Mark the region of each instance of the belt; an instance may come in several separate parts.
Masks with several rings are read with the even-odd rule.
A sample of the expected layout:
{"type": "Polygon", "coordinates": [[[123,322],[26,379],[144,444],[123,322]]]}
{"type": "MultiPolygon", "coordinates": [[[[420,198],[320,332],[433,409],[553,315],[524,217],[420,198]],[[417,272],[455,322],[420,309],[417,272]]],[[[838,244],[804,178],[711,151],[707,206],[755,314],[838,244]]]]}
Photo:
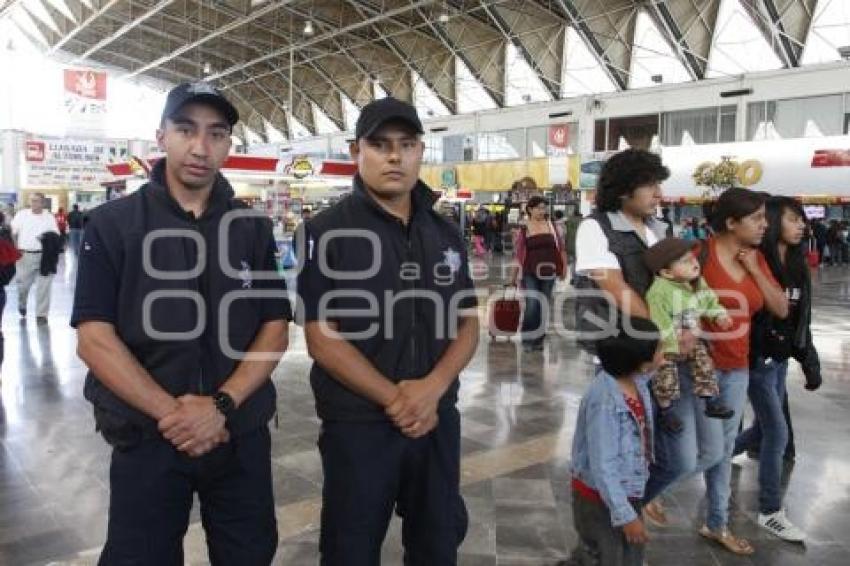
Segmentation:
{"type": "Polygon", "coordinates": [[[42,253],[42,250],[20,250],[24,253],[32,253],[30,254],[42,253]]]}

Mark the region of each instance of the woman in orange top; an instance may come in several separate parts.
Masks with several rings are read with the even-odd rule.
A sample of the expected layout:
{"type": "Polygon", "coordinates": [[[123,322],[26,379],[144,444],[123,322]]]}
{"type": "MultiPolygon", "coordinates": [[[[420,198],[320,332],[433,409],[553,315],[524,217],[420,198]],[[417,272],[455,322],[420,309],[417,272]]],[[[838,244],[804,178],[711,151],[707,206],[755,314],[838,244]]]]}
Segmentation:
{"type": "Polygon", "coordinates": [[[715,202],[710,215],[711,226],[716,235],[707,241],[702,252],[703,276],[727,310],[733,324],[727,331],[706,324],[704,337],[711,340],[711,352],[720,388],[719,401],[735,411],[731,419],[721,421],[704,417],[704,402],[694,395],[689,379],[681,379],[682,374],[689,372],[686,364],[680,365],[681,402],[677,403],[678,416],[683,423],[683,430],[677,435],[659,429],[655,444],[656,458],[646,490],[645,516],[654,524],[664,526],[668,521],[657,497],[678,481],[695,473],[705,472],[709,517],[699,533],[717,542],[736,554],[750,554],[754,551],[749,543],[732,535],[727,528],[730,490],[731,456],[747,396],[751,321],[753,314],[765,307],[778,318],[786,316],[788,308],[784,293],[773,278],[765,260],[757,249],[766,231],[765,195],[742,189],[729,189],[715,202]]]}
{"type": "Polygon", "coordinates": [[[765,259],[757,247],[761,243],[768,225],[765,210],[766,195],[740,188],[725,191],[711,209],[709,219],[715,236],[708,240],[704,276],[709,286],[714,289],[733,321],[732,329],[722,330],[710,324],[705,325],[720,388],[720,401],[735,412],[734,417],[722,422],[723,434],[723,459],[705,471],[708,506],[707,522],[699,530],[700,534],[719,543],[736,554],[750,554],[754,551],[748,541],[733,536],[728,529],[728,509],[731,492],[731,459],[746,400],[749,378],[750,330],[753,314],[764,308],[777,318],[784,319],[788,314],[788,301],[780,285],[775,280],[765,259]]]}

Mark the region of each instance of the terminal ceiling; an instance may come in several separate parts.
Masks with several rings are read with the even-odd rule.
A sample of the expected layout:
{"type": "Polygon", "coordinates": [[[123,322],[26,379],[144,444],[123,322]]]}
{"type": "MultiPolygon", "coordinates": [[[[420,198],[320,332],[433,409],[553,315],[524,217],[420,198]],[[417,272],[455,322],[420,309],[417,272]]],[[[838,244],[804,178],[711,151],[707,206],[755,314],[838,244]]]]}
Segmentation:
{"type": "MultiPolygon", "coordinates": [[[[563,97],[565,34],[572,27],[616,89],[628,89],[636,23],[641,12],[649,16],[692,80],[705,78],[721,0],[167,0],[0,0],[0,18],[10,17],[29,38],[49,53],[80,66],[96,64],[119,70],[119,75],[176,83],[205,77],[226,90],[237,106],[246,126],[264,138],[267,123],[291,138],[293,117],[312,134],[317,130],[314,104],[341,130],[346,130],[344,98],[360,108],[375,96],[376,83],[388,94],[411,101],[416,80],[424,83],[450,113],[458,113],[457,61],[462,62],[496,107],[506,106],[506,50],[514,50],[532,69],[550,100],[563,97]]],[[[817,3],[831,0],[738,0],[785,67],[798,67],[817,3]]]]}

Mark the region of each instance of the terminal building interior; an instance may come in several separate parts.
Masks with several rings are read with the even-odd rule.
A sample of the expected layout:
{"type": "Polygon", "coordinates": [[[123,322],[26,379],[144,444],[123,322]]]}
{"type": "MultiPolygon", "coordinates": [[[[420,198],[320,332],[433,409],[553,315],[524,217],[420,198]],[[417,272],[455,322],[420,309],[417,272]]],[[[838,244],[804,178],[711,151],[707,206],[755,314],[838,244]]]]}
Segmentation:
{"type": "MultiPolygon", "coordinates": [[[[78,332],[70,324],[79,272],[79,244],[67,239],[68,214],[75,208],[85,215],[139,191],[166,150],[156,137],[168,91],[182,83],[212,85],[239,111],[222,173],[243,205],[267,217],[273,227],[277,267],[291,294],[297,290],[296,228],[349,198],[359,165],[350,152],[362,108],[388,96],[413,106],[422,122],[423,153],[419,178],[435,191],[434,210],[461,233],[478,297],[479,341],[469,364],[459,373],[460,487],[470,523],[456,554],[459,566],[578,566],[573,552],[581,543],[574,522],[573,447],[581,401],[596,377],[597,361],[575,340],[576,279],[556,283],[543,348],[527,348],[516,328],[505,336],[494,336],[494,301],[509,292],[508,274],[530,214],[528,199],[541,196],[549,221],[596,212],[600,173],[613,155],[632,148],[657,154],[670,172],[661,182],[657,215],[671,224],[670,236],[707,240],[705,205],[732,187],[794,199],[805,212],[806,235],[802,245],[811,286],[811,336],[820,358],[822,386],[811,391],[797,361],[788,365],[787,392],[795,452],[783,457],[781,491],[789,519],[807,535],[803,544],[784,541],[761,527],[759,455],[745,452],[732,458],[728,529],[751,543],[756,552],[742,557],[698,533],[708,507],[703,475],[688,477],[662,495],[669,525],[650,524],[643,563],[652,566],[842,566],[850,564],[850,62],[850,0],[0,0],[0,207],[2,231],[38,196],[57,221],[64,245],[48,288],[49,314],[35,318],[36,307],[19,304],[22,245],[17,275],[3,289],[0,369],[0,566],[86,566],[98,564],[108,533],[112,448],[97,431],[91,403],[82,396],[88,365],[78,356],[78,332]],[[479,213],[496,227],[481,232],[479,213]]],[[[323,423],[317,415],[304,326],[289,323],[289,347],[271,377],[277,391],[276,414],[270,422],[272,479],[278,535],[275,566],[319,565],[324,470],[317,443],[323,423]]],[[[183,544],[185,564],[211,564],[197,498],[183,544]]],[[[380,564],[405,564],[401,519],[394,516],[382,546],[380,564]]],[[[755,410],[747,401],[742,427],[751,424],[755,410]]],[[[575,276],[575,251],[566,251],[570,273],[575,276]]]]}

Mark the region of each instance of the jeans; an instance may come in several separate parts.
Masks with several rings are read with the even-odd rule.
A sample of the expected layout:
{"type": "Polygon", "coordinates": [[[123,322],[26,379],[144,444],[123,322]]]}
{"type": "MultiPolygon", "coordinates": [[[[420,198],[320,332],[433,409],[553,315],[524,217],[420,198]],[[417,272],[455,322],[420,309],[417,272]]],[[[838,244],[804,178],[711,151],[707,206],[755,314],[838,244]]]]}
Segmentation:
{"type": "MultiPolygon", "coordinates": [[[[572,503],[574,524],[579,537],[578,545],[572,555],[572,564],[579,566],[643,566],[644,545],[631,544],[626,541],[622,528],[613,527],[609,509],[602,503],[589,501],[574,491],[572,492],[572,503]]],[[[636,514],[640,515],[640,507],[633,503],[636,514]]]]}
{"type": "Polygon", "coordinates": [[[731,492],[731,460],[746,400],[749,380],[749,372],[747,368],[728,370],[717,370],[720,389],[719,402],[734,411],[733,418],[721,421],[723,432],[723,453],[721,461],[708,469],[704,473],[708,506],[707,526],[715,531],[726,527],[728,522],[728,509],[731,492]]]}
{"type": "Polygon", "coordinates": [[[759,499],[760,513],[771,514],[781,509],[782,503],[781,478],[784,454],[788,441],[788,430],[783,409],[788,361],[779,362],[759,360],[755,368],[751,370],[748,392],[758,423],[758,428],[754,425],[738,435],[735,446],[735,453],[741,453],[754,443],[758,434],[761,438],[759,453],[759,499]]]}
{"type": "Polygon", "coordinates": [[[83,230],[79,229],[70,229],[68,233],[69,235],[69,244],[74,254],[78,255],[80,250],[80,246],[82,242],[83,230]]]}
{"type": "MultiPolygon", "coordinates": [[[[723,457],[723,429],[721,420],[706,417],[705,412],[705,401],[694,394],[690,363],[681,361],[677,366],[681,397],[667,411],[673,414],[682,422],[683,428],[679,434],[668,432],[656,418],[655,435],[655,460],[650,467],[650,476],[645,493],[645,501],[650,501],[662,493],[676,482],[693,474],[704,471],[720,462],[723,457]]],[[[660,417],[660,411],[656,411],[656,417],[660,417]]]]}
{"type": "MultiPolygon", "coordinates": [[[[787,389],[786,389],[782,403],[782,408],[788,433],[788,440],[784,452],[784,458],[792,460],[796,457],[796,453],[792,418],[790,412],[787,389]]],[[[759,454],[762,435],[761,427],[757,416],[755,416],[751,425],[752,433],[745,441],[740,443],[736,441],[736,454],[746,451],[753,451],[759,454]]]]}
{"type": "Polygon", "coordinates": [[[527,345],[538,345],[543,343],[548,325],[552,293],[556,277],[542,279],[531,273],[524,273],[522,281],[522,285],[525,292],[525,305],[522,323],[522,342],[527,345]]]}

